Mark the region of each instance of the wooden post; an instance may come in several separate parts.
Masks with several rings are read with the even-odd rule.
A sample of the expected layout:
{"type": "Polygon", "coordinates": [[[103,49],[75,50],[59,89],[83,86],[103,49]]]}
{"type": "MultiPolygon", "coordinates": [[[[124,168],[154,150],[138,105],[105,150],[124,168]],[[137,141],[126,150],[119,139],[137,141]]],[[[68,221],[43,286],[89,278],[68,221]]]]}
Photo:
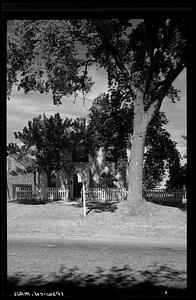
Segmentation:
{"type": "Polygon", "coordinates": [[[83,198],[83,216],[86,217],[86,205],[85,190],[85,184],[83,180],[82,184],[82,188],[83,198]]]}

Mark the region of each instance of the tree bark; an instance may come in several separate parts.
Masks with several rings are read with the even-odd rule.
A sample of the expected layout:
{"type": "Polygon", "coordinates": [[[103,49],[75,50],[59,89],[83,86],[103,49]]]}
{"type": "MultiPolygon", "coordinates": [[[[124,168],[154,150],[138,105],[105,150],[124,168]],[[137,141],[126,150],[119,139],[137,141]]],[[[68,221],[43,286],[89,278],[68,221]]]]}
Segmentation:
{"type": "Polygon", "coordinates": [[[137,97],[134,102],[134,112],[133,131],[131,151],[131,155],[128,170],[129,174],[128,179],[128,205],[131,210],[140,206],[144,201],[142,195],[142,187],[143,167],[144,149],[145,145],[145,141],[148,123],[149,123],[147,115],[144,111],[143,106],[143,96],[141,92],[137,97]]]}
{"type": "Polygon", "coordinates": [[[128,170],[129,170],[128,195],[128,202],[130,207],[135,207],[139,205],[140,205],[143,200],[142,195],[142,187],[143,165],[144,149],[145,145],[145,138],[146,134],[147,126],[146,124],[141,124],[140,127],[135,129],[133,134],[132,145],[130,162],[128,170]]]}

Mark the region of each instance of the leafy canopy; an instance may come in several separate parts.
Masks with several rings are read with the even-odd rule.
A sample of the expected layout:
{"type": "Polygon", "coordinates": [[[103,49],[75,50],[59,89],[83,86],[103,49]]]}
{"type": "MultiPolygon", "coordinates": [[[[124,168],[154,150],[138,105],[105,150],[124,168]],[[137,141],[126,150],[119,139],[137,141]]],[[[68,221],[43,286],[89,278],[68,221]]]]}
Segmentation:
{"type": "MultiPolygon", "coordinates": [[[[116,163],[116,168],[120,169],[124,166],[128,166],[127,153],[127,149],[131,150],[133,130],[133,107],[128,104],[119,90],[115,90],[110,94],[101,94],[95,99],[90,110],[89,118],[88,131],[87,129],[90,150],[93,154],[96,148],[102,147],[111,155],[111,159],[116,163]],[[110,153],[112,148],[112,154],[110,153]]],[[[153,118],[148,127],[145,143],[146,149],[144,156],[144,165],[143,170],[144,186],[148,188],[152,188],[162,181],[166,169],[169,165],[179,154],[176,148],[176,144],[171,139],[170,135],[163,126],[168,122],[163,112],[158,112],[160,113],[153,118]]]]}
{"type": "Polygon", "coordinates": [[[40,115],[32,121],[28,121],[28,125],[23,128],[22,132],[14,132],[15,138],[20,140],[24,144],[21,148],[14,144],[9,144],[8,149],[9,153],[15,153],[17,152],[24,156],[24,155],[29,154],[36,157],[36,169],[39,171],[44,171],[48,174],[52,176],[59,170],[66,165],[66,151],[71,152],[73,148],[75,148],[79,141],[81,140],[83,128],[77,119],[73,121],[67,118],[63,121],[61,118],[59,112],[48,118],[43,113],[43,116],[40,115]]]}
{"type": "Polygon", "coordinates": [[[172,82],[186,64],[186,37],[187,25],[185,20],[173,19],[165,19],[145,20],[136,25],[133,20],[125,19],[77,19],[73,20],[17,20],[8,26],[7,48],[8,52],[7,58],[8,96],[14,84],[17,84],[19,89],[23,88],[26,93],[32,90],[43,92],[52,91],[54,103],[60,103],[62,96],[75,94],[79,91],[88,92],[93,83],[88,74],[88,66],[94,64],[107,70],[109,88],[120,88],[127,99],[134,98],[137,87],[145,92],[145,110],[158,98],[162,99],[167,95],[174,100],[178,95],[178,91],[171,86],[172,82]]]}
{"type": "Polygon", "coordinates": [[[17,84],[18,90],[23,89],[26,94],[31,90],[39,91],[41,93],[52,91],[54,104],[62,103],[60,102],[62,95],[66,95],[69,96],[73,94],[77,95],[77,91],[88,92],[93,83],[89,77],[85,75],[84,79],[84,70],[85,60],[80,57],[78,49],[79,45],[73,35],[74,28],[70,21],[66,20],[39,20],[35,21],[31,20],[17,20],[9,26],[7,42],[7,62],[8,96],[10,96],[11,90],[14,84],[17,84]]]}

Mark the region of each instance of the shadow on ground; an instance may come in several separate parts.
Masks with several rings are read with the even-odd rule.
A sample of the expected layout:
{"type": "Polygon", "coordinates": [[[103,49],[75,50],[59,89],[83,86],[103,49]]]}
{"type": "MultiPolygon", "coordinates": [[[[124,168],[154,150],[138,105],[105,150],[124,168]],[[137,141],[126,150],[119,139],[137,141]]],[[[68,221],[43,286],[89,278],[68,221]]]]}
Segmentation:
{"type": "MultiPolygon", "coordinates": [[[[87,214],[88,214],[92,211],[96,212],[98,213],[107,211],[112,212],[114,212],[117,208],[117,207],[116,203],[104,202],[106,203],[99,202],[92,203],[94,202],[92,202],[86,203],[87,210],[87,214]]],[[[81,202],[77,203],[70,204],[74,207],[83,207],[83,203],[81,202]]]]}
{"type": "MultiPolygon", "coordinates": [[[[88,202],[86,203],[87,209],[87,214],[91,212],[92,210],[97,213],[108,211],[108,212],[112,212],[116,211],[117,207],[118,206],[114,204],[110,205],[109,204],[111,203],[105,203],[109,205],[96,205],[97,206],[93,207],[88,202]]],[[[32,199],[25,199],[21,200],[9,200],[9,203],[13,203],[31,205],[43,205],[55,202],[57,203],[61,201],[57,200],[52,200],[54,201],[48,200],[44,200],[44,201],[32,199]]],[[[178,204],[174,203],[168,203],[162,204],[156,203],[162,206],[167,206],[179,208],[182,211],[186,212],[187,210],[187,204],[181,203],[178,204]]],[[[83,203],[81,202],[73,201],[75,202],[68,202],[67,204],[73,207],[83,207],[83,203]]]]}
{"type": "MultiPolygon", "coordinates": [[[[43,200],[30,199],[26,199],[18,200],[12,199],[14,200],[9,200],[9,203],[23,204],[30,205],[41,205],[49,203],[53,203],[52,202],[52,201],[51,200],[47,200],[41,201],[43,200]]],[[[58,202],[57,201],[53,201],[54,202],[58,202]]]]}
{"type": "Polygon", "coordinates": [[[44,293],[48,295],[53,292],[57,292],[62,293],[66,296],[84,296],[93,299],[96,297],[99,298],[107,293],[111,296],[138,296],[142,295],[165,296],[163,295],[178,296],[187,295],[186,282],[186,273],[181,271],[175,270],[166,266],[154,267],[145,271],[141,271],[135,272],[126,265],[122,268],[112,267],[108,273],[104,272],[104,270],[98,267],[96,268],[96,272],[93,274],[80,273],[78,267],[70,269],[61,268],[59,274],[51,274],[50,280],[46,280],[42,275],[32,278],[27,278],[22,274],[17,274],[14,276],[8,277],[7,284],[7,295],[13,295],[17,292],[28,293],[31,295],[36,292],[44,293]]]}
{"type": "Polygon", "coordinates": [[[167,204],[163,204],[161,205],[167,206],[179,208],[181,211],[187,211],[187,204],[185,203],[174,204],[170,203],[169,204],[165,203],[167,204]]]}

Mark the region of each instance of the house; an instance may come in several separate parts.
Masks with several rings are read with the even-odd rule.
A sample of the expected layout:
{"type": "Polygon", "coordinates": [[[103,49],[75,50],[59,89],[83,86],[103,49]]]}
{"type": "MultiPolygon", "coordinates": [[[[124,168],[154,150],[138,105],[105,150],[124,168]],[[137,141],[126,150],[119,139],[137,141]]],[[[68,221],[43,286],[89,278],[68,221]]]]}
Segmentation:
{"type": "MultiPolygon", "coordinates": [[[[123,184],[123,177],[121,172],[116,173],[115,164],[112,160],[108,151],[106,154],[103,148],[97,149],[96,150],[94,155],[91,155],[84,145],[84,141],[81,139],[78,143],[77,148],[70,152],[66,149],[64,151],[61,155],[62,155],[62,167],[53,177],[52,182],[52,186],[57,188],[60,187],[64,187],[69,190],[69,198],[71,199],[80,198],[81,196],[82,183],[81,180],[81,173],[85,174],[86,187],[114,187],[116,186],[121,187],[123,184]]],[[[47,176],[42,173],[42,177],[39,181],[39,186],[47,186],[47,176]]],[[[84,131],[86,127],[86,120],[81,118],[77,120],[82,124],[84,131]]]]}
{"type": "Polygon", "coordinates": [[[116,173],[115,167],[115,163],[108,159],[106,154],[102,147],[96,151],[94,156],[90,155],[86,150],[84,157],[84,152],[72,155],[72,161],[67,161],[67,165],[57,172],[56,177],[56,187],[66,187],[69,191],[69,198],[71,199],[80,198],[81,196],[82,183],[81,178],[81,174],[84,174],[85,180],[86,188],[93,187],[122,187],[124,182],[121,172],[116,173]]]}
{"type": "MultiPolygon", "coordinates": [[[[81,191],[82,187],[81,174],[85,174],[85,179],[86,187],[121,187],[123,184],[123,179],[120,171],[116,174],[114,162],[107,158],[107,156],[102,147],[96,151],[94,156],[90,155],[85,149],[76,150],[72,153],[65,151],[64,154],[64,163],[66,160],[66,164],[53,177],[53,187],[63,187],[69,190],[69,199],[76,199],[81,197],[81,191]]],[[[47,175],[43,172],[39,173],[37,172],[27,173],[27,169],[35,164],[35,160],[28,157],[23,157],[22,160],[15,154],[7,156],[7,184],[10,197],[14,200],[15,196],[16,187],[27,187],[34,189],[37,187],[47,187],[47,175]]]]}
{"type": "Polygon", "coordinates": [[[33,189],[35,188],[38,176],[36,172],[27,173],[27,169],[31,167],[35,164],[35,160],[29,157],[22,157],[22,158],[17,154],[9,154],[7,157],[7,186],[8,198],[13,199],[15,198],[16,191],[16,187],[27,187],[33,189]]]}
{"type": "MultiPolygon", "coordinates": [[[[71,152],[65,149],[62,154],[62,167],[52,178],[52,187],[64,187],[69,190],[69,199],[81,198],[81,191],[82,187],[81,174],[84,174],[85,178],[86,187],[122,187],[124,184],[123,170],[116,173],[115,164],[112,160],[112,156],[108,152],[106,153],[103,148],[96,149],[95,154],[90,156],[88,149],[86,149],[82,140],[78,143],[78,147],[71,152]]],[[[15,190],[17,186],[27,186],[33,189],[37,187],[47,187],[48,185],[46,173],[42,172],[41,173],[35,172],[27,173],[26,170],[35,164],[35,159],[28,157],[24,157],[21,159],[18,155],[14,154],[15,155],[9,155],[7,161],[7,174],[8,190],[12,192],[12,197],[15,197],[15,190]]],[[[85,119],[80,119],[82,125],[83,124],[85,130],[85,119]]]]}

